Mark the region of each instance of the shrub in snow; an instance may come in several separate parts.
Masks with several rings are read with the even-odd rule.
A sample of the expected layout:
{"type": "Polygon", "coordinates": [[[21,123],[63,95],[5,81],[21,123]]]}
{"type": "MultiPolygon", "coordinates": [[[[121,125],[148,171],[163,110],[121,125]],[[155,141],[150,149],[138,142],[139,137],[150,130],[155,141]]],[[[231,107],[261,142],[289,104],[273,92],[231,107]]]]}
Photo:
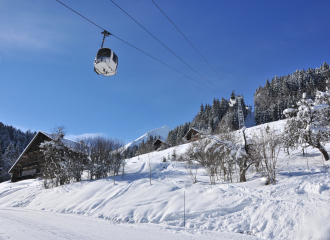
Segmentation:
{"type": "Polygon", "coordinates": [[[283,135],[283,143],[286,148],[296,149],[299,147],[303,146],[304,148],[310,146],[317,149],[321,152],[325,159],[325,160],[329,160],[329,156],[323,145],[324,143],[329,142],[330,138],[330,109],[329,105],[330,99],[330,94],[326,92],[317,92],[316,97],[314,102],[310,99],[302,99],[298,104],[299,106],[296,117],[293,117],[287,120],[284,130],[283,135]]]}
{"type": "Polygon", "coordinates": [[[89,171],[90,179],[96,179],[103,178],[107,177],[111,175],[113,176],[117,176],[122,166],[124,159],[123,155],[121,153],[118,149],[124,145],[121,141],[111,139],[107,139],[102,137],[95,137],[93,138],[88,138],[84,140],[90,149],[88,158],[89,158],[85,169],[89,171]]]}
{"type": "Polygon", "coordinates": [[[195,162],[194,156],[196,152],[194,151],[195,149],[191,147],[190,147],[185,154],[180,156],[180,159],[181,157],[182,161],[186,161],[186,166],[185,164],[186,169],[191,177],[192,183],[197,183],[197,173],[200,166],[198,162],[196,160],[195,162]]]}
{"type": "Polygon", "coordinates": [[[245,134],[245,129],[242,129],[241,133],[242,135],[241,139],[235,138],[233,133],[227,133],[221,134],[219,138],[213,136],[209,136],[199,141],[192,143],[185,156],[187,160],[189,173],[193,172],[188,161],[192,161],[193,160],[203,167],[210,179],[210,184],[215,184],[216,179],[222,178],[223,180],[232,182],[236,174],[237,181],[244,182],[246,181],[246,173],[250,166],[258,162],[249,154],[249,147],[245,134]]]}
{"type": "Polygon", "coordinates": [[[65,145],[62,140],[64,135],[60,132],[54,135],[54,140],[45,142],[39,145],[45,157],[45,164],[43,169],[44,187],[47,188],[51,187],[55,187],[59,185],[63,185],[75,181],[81,181],[81,176],[83,171],[83,167],[87,161],[87,153],[83,151],[79,146],[74,146],[70,147],[65,145]]]}
{"type": "Polygon", "coordinates": [[[125,164],[123,157],[118,149],[122,147],[123,145],[119,140],[107,139],[101,137],[91,138],[87,138],[79,143],[78,142],[74,145],[70,146],[65,145],[63,139],[64,134],[61,130],[54,134],[54,140],[45,142],[40,145],[41,150],[45,157],[45,164],[43,169],[44,187],[47,188],[65,184],[77,181],[81,181],[81,177],[84,171],[87,170],[89,174],[89,179],[93,179],[104,178],[112,175],[117,176],[121,168],[122,173],[122,177],[124,176],[125,164]]]}
{"type": "Polygon", "coordinates": [[[250,153],[253,158],[257,163],[256,166],[257,170],[261,172],[263,176],[267,179],[266,184],[275,184],[276,180],[277,162],[280,149],[281,142],[280,140],[280,136],[275,134],[275,131],[267,126],[266,128],[262,128],[257,132],[254,133],[251,139],[252,143],[251,146],[250,153]]]}

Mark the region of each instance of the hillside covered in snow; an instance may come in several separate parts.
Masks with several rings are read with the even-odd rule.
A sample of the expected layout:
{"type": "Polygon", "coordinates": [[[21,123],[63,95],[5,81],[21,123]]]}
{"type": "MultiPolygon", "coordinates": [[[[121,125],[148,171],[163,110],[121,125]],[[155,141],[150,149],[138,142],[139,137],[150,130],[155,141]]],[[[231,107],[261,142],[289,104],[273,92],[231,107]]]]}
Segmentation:
{"type": "Polygon", "coordinates": [[[133,146],[140,146],[138,145],[142,143],[142,141],[146,142],[149,138],[150,136],[157,137],[161,136],[160,137],[161,140],[166,141],[169,131],[171,131],[171,128],[165,125],[165,126],[155,129],[149,131],[140,137],[133,141],[129,143],[124,146],[124,149],[126,149],[133,146]]]}
{"type": "MultiPolygon", "coordinates": [[[[145,239],[155,239],[153,234],[157,232],[164,237],[158,239],[197,239],[201,238],[216,239],[330,239],[330,224],[327,220],[330,216],[330,187],[329,162],[324,162],[319,151],[311,148],[306,149],[305,156],[299,151],[291,152],[289,156],[281,149],[277,170],[277,183],[273,185],[265,185],[265,179],[255,172],[247,172],[247,182],[240,183],[235,180],[231,183],[227,181],[217,181],[215,185],[211,185],[205,170],[201,168],[197,170],[197,183],[193,184],[185,163],[170,158],[165,162],[161,161],[174,153],[174,149],[177,156],[183,155],[189,147],[189,143],[161,151],[142,155],[126,160],[125,175],[112,178],[78,182],[50,189],[43,189],[41,180],[27,180],[15,183],[5,182],[0,184],[0,226],[9,226],[9,222],[16,217],[21,219],[22,228],[27,227],[29,216],[44,216],[40,219],[46,219],[43,224],[61,222],[61,216],[66,219],[68,215],[76,217],[69,221],[66,227],[78,225],[78,221],[89,221],[91,225],[109,226],[97,231],[107,231],[115,224],[131,233],[132,239],[139,239],[133,232],[149,231],[145,239]],[[18,216],[17,210],[25,214],[18,216]]],[[[286,120],[268,124],[276,133],[282,130],[286,120]]],[[[261,125],[245,130],[248,136],[266,125],[261,125]]],[[[0,238],[10,236],[6,230],[0,228],[0,238]]],[[[325,149],[330,150],[329,143],[325,149]]]]}

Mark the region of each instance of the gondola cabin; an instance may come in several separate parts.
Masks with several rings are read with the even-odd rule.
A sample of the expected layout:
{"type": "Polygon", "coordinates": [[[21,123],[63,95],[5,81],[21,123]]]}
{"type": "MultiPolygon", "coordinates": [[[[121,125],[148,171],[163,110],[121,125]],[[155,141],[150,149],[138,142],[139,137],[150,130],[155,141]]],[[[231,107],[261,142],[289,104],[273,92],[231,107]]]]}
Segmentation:
{"type": "Polygon", "coordinates": [[[104,76],[112,76],[117,74],[118,58],[117,56],[111,49],[107,48],[103,48],[99,49],[96,55],[94,63],[94,70],[98,75],[102,74],[104,76]]]}

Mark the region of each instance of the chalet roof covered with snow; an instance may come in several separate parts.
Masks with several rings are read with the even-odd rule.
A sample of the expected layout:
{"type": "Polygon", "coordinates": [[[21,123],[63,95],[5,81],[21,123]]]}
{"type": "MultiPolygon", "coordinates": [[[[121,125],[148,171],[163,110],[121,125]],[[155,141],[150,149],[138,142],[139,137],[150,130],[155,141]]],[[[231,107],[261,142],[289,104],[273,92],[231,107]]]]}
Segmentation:
{"type": "MultiPolygon", "coordinates": [[[[61,138],[61,140],[66,147],[76,148],[75,147],[76,145],[80,143],[77,142],[66,138],[61,138]]],[[[51,134],[46,132],[41,131],[39,132],[45,135],[53,140],[55,140],[55,134],[51,134]]]]}
{"type": "Polygon", "coordinates": [[[165,141],[162,140],[158,138],[153,144],[154,145],[158,143],[163,143],[168,145],[171,146],[170,144],[165,141]]]}
{"type": "Polygon", "coordinates": [[[206,134],[206,133],[202,131],[195,128],[190,128],[188,132],[187,132],[183,138],[184,138],[188,139],[186,138],[193,133],[197,134],[198,133],[202,134],[206,134]]]}
{"type": "MultiPolygon", "coordinates": [[[[8,172],[11,173],[12,170],[22,157],[32,146],[35,141],[36,143],[36,139],[37,139],[42,135],[46,137],[45,139],[49,141],[54,140],[55,138],[55,134],[51,134],[46,132],[40,131],[38,131],[38,132],[34,137],[23,151],[15,162],[9,170],[8,172]]],[[[69,148],[73,148],[79,143],[65,138],[61,138],[62,141],[65,146],[69,148]]]]}

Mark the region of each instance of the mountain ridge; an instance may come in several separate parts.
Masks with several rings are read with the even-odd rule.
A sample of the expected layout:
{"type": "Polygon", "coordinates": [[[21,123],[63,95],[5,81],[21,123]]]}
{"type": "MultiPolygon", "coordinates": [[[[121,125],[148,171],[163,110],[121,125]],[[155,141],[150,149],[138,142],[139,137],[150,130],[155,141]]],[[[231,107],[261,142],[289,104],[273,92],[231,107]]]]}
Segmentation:
{"type": "Polygon", "coordinates": [[[130,147],[134,146],[138,146],[142,141],[146,142],[149,138],[151,136],[156,137],[160,136],[160,139],[164,141],[166,141],[167,137],[169,131],[171,131],[171,128],[165,125],[159,128],[153,129],[147,132],[146,133],[135,140],[127,144],[122,148],[125,149],[125,150],[130,147]]]}

